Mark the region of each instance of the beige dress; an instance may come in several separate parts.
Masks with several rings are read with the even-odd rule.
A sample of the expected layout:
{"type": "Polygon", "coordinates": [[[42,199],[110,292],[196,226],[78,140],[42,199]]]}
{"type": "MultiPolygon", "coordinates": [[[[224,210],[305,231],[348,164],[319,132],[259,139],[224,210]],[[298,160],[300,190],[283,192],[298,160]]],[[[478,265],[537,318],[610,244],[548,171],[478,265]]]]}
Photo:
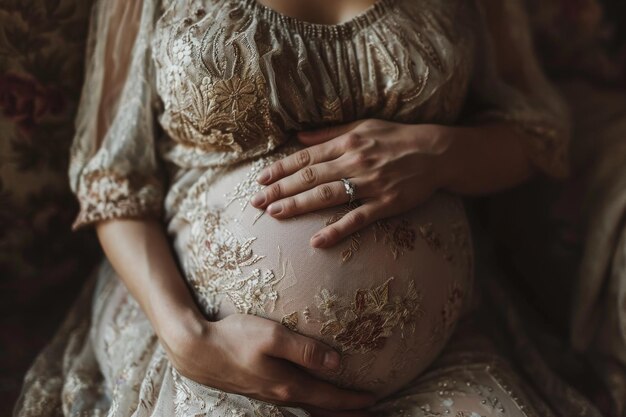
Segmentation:
{"type": "MultiPolygon", "coordinates": [[[[433,365],[470,302],[473,280],[473,244],[461,199],[440,192],[425,204],[398,217],[382,220],[327,250],[311,249],[308,237],[353,209],[348,204],[279,222],[247,203],[260,188],[254,178],[266,165],[299,149],[293,132],[374,117],[398,122],[452,124],[468,119],[507,121],[529,134],[524,146],[537,167],[556,177],[566,172],[567,119],[562,105],[544,77],[533,54],[522,8],[513,0],[501,9],[500,23],[508,30],[509,49],[516,52],[522,80],[509,77],[480,5],[467,0],[382,0],[342,25],[311,24],[279,14],[253,0],[97,1],[92,18],[87,73],[72,154],[70,180],[82,206],[75,227],[115,218],[158,216],[164,221],[185,278],[208,319],[217,320],[234,313],[253,314],[281,322],[292,330],[324,341],[343,353],[342,367],[337,373],[318,375],[337,384],[375,392],[381,399],[376,415],[457,417],[547,415],[551,413],[483,342],[476,356],[461,348],[478,335],[470,331],[433,365]]],[[[15,415],[200,416],[306,416],[304,410],[280,407],[203,386],[180,375],[170,364],[147,319],[105,260],[57,336],[29,371],[15,415]]]]}

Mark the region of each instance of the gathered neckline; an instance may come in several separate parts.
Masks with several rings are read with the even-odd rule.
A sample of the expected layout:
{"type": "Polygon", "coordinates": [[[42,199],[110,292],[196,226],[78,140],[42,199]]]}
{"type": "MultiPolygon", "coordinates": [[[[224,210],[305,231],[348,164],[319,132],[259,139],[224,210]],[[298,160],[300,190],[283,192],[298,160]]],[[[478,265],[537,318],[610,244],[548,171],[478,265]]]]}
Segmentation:
{"type": "Polygon", "coordinates": [[[245,8],[254,12],[270,23],[284,25],[291,29],[304,35],[328,38],[352,37],[357,32],[369,26],[378,20],[386,14],[396,0],[378,0],[373,4],[356,15],[343,22],[335,24],[327,24],[311,22],[287,15],[261,3],[257,0],[240,0],[245,8]]]}

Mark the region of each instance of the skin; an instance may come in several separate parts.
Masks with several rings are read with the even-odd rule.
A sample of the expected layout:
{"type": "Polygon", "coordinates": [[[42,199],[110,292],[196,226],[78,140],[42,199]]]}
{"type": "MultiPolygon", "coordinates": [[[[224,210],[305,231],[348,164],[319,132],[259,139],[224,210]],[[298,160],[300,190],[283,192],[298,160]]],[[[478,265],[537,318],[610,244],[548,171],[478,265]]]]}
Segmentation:
{"type": "Polygon", "coordinates": [[[335,223],[326,227],[311,238],[311,245],[318,248],[331,247],[346,237],[378,220],[405,212],[425,201],[437,190],[442,189],[461,195],[477,195],[493,193],[521,183],[531,175],[532,168],[523,151],[519,136],[506,124],[485,125],[480,127],[452,127],[432,125],[410,125],[372,119],[300,134],[299,140],[309,147],[276,162],[261,172],[257,181],[267,186],[250,200],[252,204],[278,219],[285,219],[298,215],[345,203],[350,200],[340,179],[347,176],[356,188],[356,196],[361,205],[335,223]]]}
{"type": "MultiPolygon", "coordinates": [[[[272,165],[260,175],[259,182],[268,186],[251,202],[280,220],[322,208],[345,203],[348,198],[339,179],[346,176],[355,183],[360,206],[339,222],[322,230],[311,239],[312,246],[325,248],[380,218],[411,210],[440,188],[463,195],[486,194],[515,186],[532,176],[533,169],[523,150],[524,135],[506,123],[460,127],[400,124],[379,120],[363,120],[348,124],[299,134],[298,138],[307,148],[272,165]]],[[[371,394],[343,390],[312,377],[306,370],[337,369],[340,359],[339,354],[323,343],[297,334],[272,321],[249,315],[233,315],[214,323],[204,317],[195,303],[179,268],[161,222],[145,219],[128,220],[117,219],[97,223],[96,230],[105,253],[121,279],[148,317],[173,366],[183,375],[208,386],[277,404],[303,407],[318,417],[361,417],[369,414],[361,410],[376,402],[371,394]]],[[[315,23],[334,24],[344,22],[372,5],[376,0],[256,0],[280,13],[315,23]]],[[[502,66],[507,79],[516,81],[523,88],[524,76],[515,72],[516,66],[502,66]]],[[[516,52],[505,49],[505,53],[514,56],[516,52]]]]}

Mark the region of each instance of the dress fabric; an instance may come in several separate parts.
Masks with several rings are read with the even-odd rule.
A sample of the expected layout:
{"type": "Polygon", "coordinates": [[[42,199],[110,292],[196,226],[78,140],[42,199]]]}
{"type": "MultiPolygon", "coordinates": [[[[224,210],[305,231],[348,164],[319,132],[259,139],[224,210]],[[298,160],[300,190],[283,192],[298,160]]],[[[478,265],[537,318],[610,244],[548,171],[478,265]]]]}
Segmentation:
{"type": "MultiPolygon", "coordinates": [[[[441,353],[472,298],[474,253],[467,217],[460,198],[441,193],[410,213],[380,221],[325,252],[308,247],[308,235],[348,214],[354,206],[346,205],[279,222],[247,204],[260,187],[254,181],[260,169],[301,148],[292,137],[297,131],[374,117],[404,123],[454,124],[468,119],[508,122],[527,133],[524,146],[537,168],[552,176],[565,175],[568,126],[564,107],[542,73],[533,54],[523,9],[516,1],[508,2],[499,15],[510,31],[507,41],[518,55],[521,78],[509,77],[481,4],[464,0],[382,0],[349,21],[336,25],[313,24],[288,17],[252,0],[123,1],[97,2],[92,17],[86,77],[72,152],[70,179],[82,207],[74,227],[84,227],[106,219],[153,216],[164,221],[183,272],[207,318],[218,319],[236,313],[261,315],[328,343],[343,353],[343,368],[334,375],[319,375],[340,385],[375,391],[383,398],[373,411],[388,416],[548,416],[552,413],[515,374],[465,318],[455,336],[456,342],[441,353]],[[464,111],[470,101],[473,112],[464,111]]],[[[207,387],[179,375],[169,362],[145,316],[106,261],[102,262],[59,333],[29,371],[15,415],[199,416],[306,416],[302,409],[279,407],[207,387]]]]}

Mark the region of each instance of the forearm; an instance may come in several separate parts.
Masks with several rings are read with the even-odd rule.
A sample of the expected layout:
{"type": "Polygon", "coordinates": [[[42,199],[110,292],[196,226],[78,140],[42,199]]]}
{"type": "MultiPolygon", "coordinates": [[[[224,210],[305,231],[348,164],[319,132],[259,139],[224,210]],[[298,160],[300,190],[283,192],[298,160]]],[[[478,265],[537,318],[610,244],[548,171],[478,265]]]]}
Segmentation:
{"type": "Polygon", "coordinates": [[[183,324],[190,325],[198,321],[200,313],[180,272],[162,226],[159,222],[152,220],[114,220],[98,223],[96,228],[99,239],[107,257],[132,296],[136,299],[149,319],[160,338],[164,339],[164,334],[170,335],[184,328],[183,324]]]}
{"type": "Polygon", "coordinates": [[[444,129],[444,135],[449,135],[449,146],[443,157],[445,161],[442,177],[442,188],[458,194],[473,196],[499,192],[518,185],[528,180],[533,174],[535,170],[523,147],[524,134],[505,122],[487,125],[464,127],[453,127],[444,129]]]}

